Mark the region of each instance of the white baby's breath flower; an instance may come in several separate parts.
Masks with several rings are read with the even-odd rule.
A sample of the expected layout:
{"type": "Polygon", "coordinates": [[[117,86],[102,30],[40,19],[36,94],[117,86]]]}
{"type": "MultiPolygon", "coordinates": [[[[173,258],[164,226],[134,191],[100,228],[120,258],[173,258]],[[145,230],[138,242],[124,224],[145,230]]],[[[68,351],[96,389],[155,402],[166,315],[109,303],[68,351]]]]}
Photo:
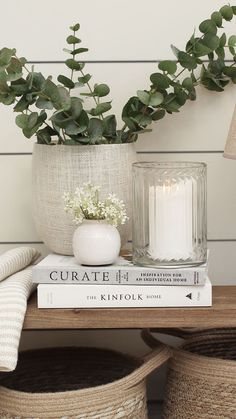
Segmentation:
{"type": "Polygon", "coordinates": [[[74,194],[66,192],[64,193],[63,198],[65,205],[64,209],[67,213],[72,214],[73,220],[76,224],[80,224],[84,219],[99,220],[103,219],[115,226],[125,223],[128,218],[126,214],[125,206],[123,201],[118,199],[116,195],[112,193],[109,194],[107,198],[103,201],[99,201],[99,193],[102,188],[89,182],[84,184],[80,187],[76,187],[74,194]]]}

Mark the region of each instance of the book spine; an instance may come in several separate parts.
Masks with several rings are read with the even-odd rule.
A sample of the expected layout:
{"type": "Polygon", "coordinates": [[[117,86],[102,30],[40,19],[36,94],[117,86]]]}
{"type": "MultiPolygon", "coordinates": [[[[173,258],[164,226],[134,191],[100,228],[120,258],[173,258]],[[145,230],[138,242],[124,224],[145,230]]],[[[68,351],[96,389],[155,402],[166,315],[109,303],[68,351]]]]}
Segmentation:
{"type": "Polygon", "coordinates": [[[205,285],[193,287],[189,286],[178,287],[162,286],[136,286],[132,288],[129,286],[109,286],[101,285],[100,287],[88,285],[81,287],[75,287],[69,284],[63,286],[42,284],[38,286],[38,308],[112,308],[135,307],[183,307],[206,306],[211,306],[212,302],[211,288],[211,284],[208,280],[205,285]]]}
{"type": "Polygon", "coordinates": [[[207,273],[205,268],[190,268],[170,270],[166,269],[150,269],[146,268],[140,269],[135,267],[126,268],[124,267],[119,269],[99,268],[81,268],[77,270],[67,269],[45,269],[33,268],[33,282],[39,284],[70,284],[93,285],[146,285],[150,286],[163,285],[179,285],[183,286],[190,285],[204,285],[207,273]]]}

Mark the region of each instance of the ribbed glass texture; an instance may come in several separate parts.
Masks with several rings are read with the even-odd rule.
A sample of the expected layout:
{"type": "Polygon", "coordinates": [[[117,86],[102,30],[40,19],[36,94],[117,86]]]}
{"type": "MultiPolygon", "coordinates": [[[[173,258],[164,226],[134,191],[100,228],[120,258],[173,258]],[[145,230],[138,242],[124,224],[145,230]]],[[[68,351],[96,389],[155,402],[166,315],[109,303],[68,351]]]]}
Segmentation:
{"type": "Polygon", "coordinates": [[[201,162],[141,162],[133,164],[133,262],[138,265],[162,267],[195,266],[205,262],[207,255],[207,227],[206,204],[206,164],[201,162]]]}

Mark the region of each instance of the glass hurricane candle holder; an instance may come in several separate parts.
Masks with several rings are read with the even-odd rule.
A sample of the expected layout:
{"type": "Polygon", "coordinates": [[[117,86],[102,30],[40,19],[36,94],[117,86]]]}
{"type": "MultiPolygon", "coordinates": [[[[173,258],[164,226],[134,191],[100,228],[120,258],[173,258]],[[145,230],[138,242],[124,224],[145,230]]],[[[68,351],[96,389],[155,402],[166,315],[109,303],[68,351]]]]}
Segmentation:
{"type": "Polygon", "coordinates": [[[195,266],[206,262],[207,254],[207,227],[206,204],[206,164],[201,162],[142,162],[133,164],[133,263],[137,265],[156,267],[164,267],[195,266]]]}

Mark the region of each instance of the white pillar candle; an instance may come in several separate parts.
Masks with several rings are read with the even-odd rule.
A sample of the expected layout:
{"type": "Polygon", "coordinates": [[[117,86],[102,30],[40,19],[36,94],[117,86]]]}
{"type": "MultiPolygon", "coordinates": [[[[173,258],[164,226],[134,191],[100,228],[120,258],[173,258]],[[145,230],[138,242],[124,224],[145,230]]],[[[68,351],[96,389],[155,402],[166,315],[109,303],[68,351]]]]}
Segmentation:
{"type": "Polygon", "coordinates": [[[192,179],[187,179],[178,183],[167,183],[163,185],[153,186],[149,186],[149,254],[152,259],[169,260],[185,260],[191,257],[193,248],[192,237],[192,179]]]}

